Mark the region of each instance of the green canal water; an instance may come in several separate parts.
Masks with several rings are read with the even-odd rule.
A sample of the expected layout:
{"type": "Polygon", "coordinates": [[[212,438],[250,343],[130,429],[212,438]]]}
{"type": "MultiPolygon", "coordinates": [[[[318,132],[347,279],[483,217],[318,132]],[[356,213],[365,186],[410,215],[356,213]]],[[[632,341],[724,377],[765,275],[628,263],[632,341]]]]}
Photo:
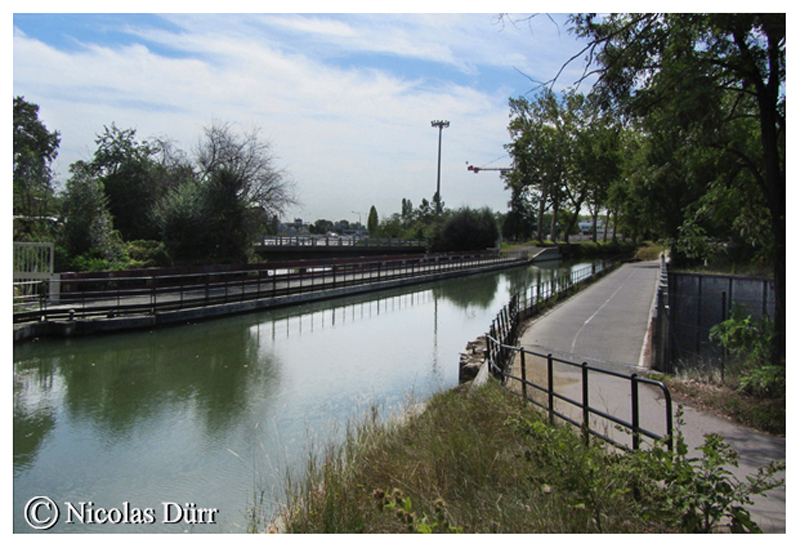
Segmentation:
{"type": "Polygon", "coordinates": [[[14,346],[13,400],[14,474],[14,532],[74,533],[245,532],[254,497],[264,494],[263,511],[277,510],[287,473],[300,473],[310,454],[329,441],[341,439],[347,422],[363,416],[376,404],[384,417],[401,411],[408,402],[424,400],[434,393],[458,385],[458,355],[468,341],[485,332],[510,295],[562,270],[587,266],[547,264],[455,279],[386,292],[175,327],[70,340],[38,340],[14,346]],[[49,527],[57,509],[59,521],[49,527]]]}

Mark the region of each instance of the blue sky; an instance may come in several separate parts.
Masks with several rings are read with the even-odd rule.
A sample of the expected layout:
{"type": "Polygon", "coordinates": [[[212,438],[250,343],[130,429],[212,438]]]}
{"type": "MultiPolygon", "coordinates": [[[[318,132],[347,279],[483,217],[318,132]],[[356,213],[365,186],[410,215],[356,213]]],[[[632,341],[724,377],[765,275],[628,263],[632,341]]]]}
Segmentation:
{"type": "MultiPolygon", "coordinates": [[[[387,14],[234,13],[216,14],[33,14],[14,14],[13,61],[13,93],[40,106],[40,117],[49,129],[61,132],[61,148],[55,166],[61,182],[66,180],[70,163],[93,156],[95,136],[107,126],[136,129],[138,138],[167,137],[189,153],[206,127],[221,121],[249,131],[259,127],[261,137],[271,143],[277,164],[295,183],[302,206],[287,212],[287,218],[348,220],[364,222],[372,204],[383,217],[399,211],[403,197],[417,204],[435,193],[438,133],[430,121],[444,118],[452,123],[442,134],[442,194],[447,207],[473,206],[505,211],[509,195],[496,172],[468,173],[466,164],[500,166],[509,163],[502,146],[508,142],[508,99],[530,92],[536,80],[549,80],[582,46],[566,28],[564,15],[544,16],[516,24],[499,22],[495,13],[387,14]]],[[[575,82],[584,66],[577,61],[561,77],[556,87],[562,90],[575,82]]]]}

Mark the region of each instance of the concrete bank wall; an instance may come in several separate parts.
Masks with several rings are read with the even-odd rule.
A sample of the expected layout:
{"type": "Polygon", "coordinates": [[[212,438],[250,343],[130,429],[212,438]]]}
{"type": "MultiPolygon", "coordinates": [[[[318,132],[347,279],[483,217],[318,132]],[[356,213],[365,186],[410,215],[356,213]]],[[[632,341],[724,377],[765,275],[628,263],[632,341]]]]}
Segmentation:
{"type": "Polygon", "coordinates": [[[74,337],[137,329],[151,329],[160,326],[194,322],[226,316],[320,301],[420,284],[435,281],[521,266],[528,264],[527,259],[502,264],[457,271],[433,274],[338,289],[305,293],[296,295],[239,302],[213,306],[157,313],[153,315],[112,318],[98,318],[85,320],[77,319],[70,321],[44,321],[14,325],[14,343],[36,338],[49,337],[74,337]]]}
{"type": "Polygon", "coordinates": [[[559,247],[556,246],[552,247],[543,248],[534,253],[530,260],[533,262],[537,262],[555,260],[559,260],[561,257],[561,252],[559,247]]]}

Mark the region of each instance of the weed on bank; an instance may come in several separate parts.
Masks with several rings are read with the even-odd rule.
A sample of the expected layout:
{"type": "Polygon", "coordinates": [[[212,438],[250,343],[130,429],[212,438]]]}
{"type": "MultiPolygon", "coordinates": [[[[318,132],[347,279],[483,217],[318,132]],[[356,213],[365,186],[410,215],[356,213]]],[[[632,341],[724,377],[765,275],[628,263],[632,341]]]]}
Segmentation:
{"type": "Polygon", "coordinates": [[[359,425],[350,428],[343,443],[329,445],[320,457],[311,457],[304,476],[287,481],[286,504],[279,520],[264,528],[295,533],[505,533],[536,533],[758,531],[747,510],[751,498],[782,483],[772,478],[783,465],[775,464],[747,482],[740,482],[727,471],[738,458],[717,436],[710,435],[702,449],[703,457],[690,459],[680,436],[672,453],[661,445],[633,454],[612,451],[598,441],[587,445],[572,427],[549,425],[538,411],[493,381],[477,389],[448,391],[431,398],[424,413],[401,420],[379,422],[376,410],[359,425]]]}

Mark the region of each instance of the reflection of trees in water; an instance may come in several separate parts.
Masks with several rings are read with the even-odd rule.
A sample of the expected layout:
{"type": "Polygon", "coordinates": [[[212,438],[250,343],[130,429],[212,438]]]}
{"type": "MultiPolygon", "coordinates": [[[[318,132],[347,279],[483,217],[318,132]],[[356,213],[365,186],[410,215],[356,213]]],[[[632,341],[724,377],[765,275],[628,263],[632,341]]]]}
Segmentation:
{"type": "MultiPolygon", "coordinates": [[[[209,435],[232,426],[240,415],[247,412],[251,390],[258,392],[260,398],[277,388],[278,370],[271,356],[264,358],[250,332],[237,321],[219,321],[162,330],[151,333],[133,333],[75,341],[57,341],[36,361],[54,371],[63,383],[63,405],[73,420],[86,421],[103,430],[112,438],[128,438],[137,424],[167,413],[173,413],[176,420],[187,410],[196,414],[193,418],[202,423],[209,435]]],[[[15,437],[40,436],[37,432],[47,427],[47,422],[24,410],[37,398],[48,392],[48,386],[40,384],[29,389],[20,386],[20,393],[14,392],[21,405],[15,407],[15,437]]],[[[21,442],[19,459],[26,458],[24,453],[37,448],[21,442]]],[[[26,375],[26,362],[18,362],[16,376],[26,375]]]]}
{"type": "Polygon", "coordinates": [[[29,465],[34,459],[46,436],[55,427],[55,417],[57,413],[57,402],[53,402],[49,396],[52,391],[54,383],[53,367],[50,363],[32,359],[18,370],[15,368],[14,380],[13,417],[13,438],[14,468],[15,472],[29,465]],[[42,397],[29,401],[21,396],[30,391],[41,393],[42,397]]]}
{"type": "Polygon", "coordinates": [[[536,266],[520,267],[498,272],[461,278],[441,283],[434,286],[433,291],[437,297],[444,298],[462,309],[477,307],[485,309],[493,304],[498,289],[502,279],[508,280],[510,296],[544,281],[549,281],[565,269],[559,266],[559,261],[549,261],[536,266]]]}
{"type": "Polygon", "coordinates": [[[501,273],[492,273],[453,279],[434,285],[432,289],[434,294],[438,298],[443,298],[462,309],[466,309],[473,306],[485,309],[492,304],[498,289],[501,273]]]}

